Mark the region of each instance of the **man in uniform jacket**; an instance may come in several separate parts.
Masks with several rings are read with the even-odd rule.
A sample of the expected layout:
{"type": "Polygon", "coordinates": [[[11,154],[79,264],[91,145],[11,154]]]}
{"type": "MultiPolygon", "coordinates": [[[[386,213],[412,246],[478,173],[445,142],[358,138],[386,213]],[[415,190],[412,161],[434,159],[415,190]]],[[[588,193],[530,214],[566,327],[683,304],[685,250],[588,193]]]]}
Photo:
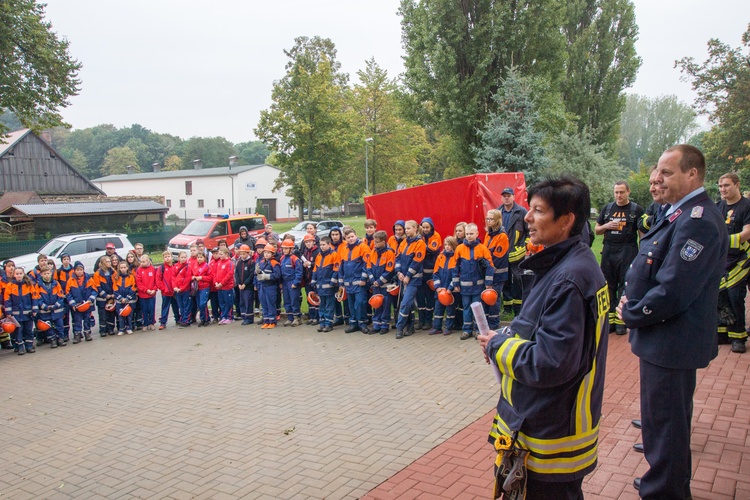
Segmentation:
{"type": "Polygon", "coordinates": [[[690,439],[693,394],[696,386],[696,369],[706,367],[718,353],[716,332],[719,285],[728,248],[728,240],[720,212],[704,190],[705,162],[703,155],[696,147],[678,144],[664,152],[657,165],[657,181],[664,189],[663,199],[672,206],[641,240],[640,249],[626,277],[627,285],[616,312],[630,329],[631,351],[640,358],[641,417],[644,452],[650,469],[633,483],[643,499],[690,499],[691,458],[690,439]]]}
{"type": "MultiPolygon", "coordinates": [[[[498,209],[502,214],[502,225],[505,229],[509,240],[509,250],[508,254],[509,266],[509,282],[503,289],[503,305],[506,312],[512,311],[517,316],[521,309],[524,285],[523,280],[524,274],[519,265],[526,255],[526,240],[528,236],[528,227],[524,219],[527,213],[526,209],[515,203],[514,190],[507,186],[502,192],[503,203],[498,209]]],[[[531,281],[530,276],[526,274],[527,278],[526,288],[530,287],[531,281]]]]}

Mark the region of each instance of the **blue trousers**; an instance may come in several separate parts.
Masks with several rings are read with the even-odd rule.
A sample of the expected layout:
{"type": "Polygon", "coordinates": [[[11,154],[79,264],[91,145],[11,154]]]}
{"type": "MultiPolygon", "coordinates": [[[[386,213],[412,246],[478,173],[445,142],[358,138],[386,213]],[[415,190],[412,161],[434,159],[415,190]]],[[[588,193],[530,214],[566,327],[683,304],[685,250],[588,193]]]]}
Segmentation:
{"type": "Polygon", "coordinates": [[[209,311],[207,306],[209,297],[210,290],[211,289],[207,288],[197,290],[197,305],[200,316],[200,320],[203,322],[207,322],[210,321],[209,311]]]}
{"type": "Polygon", "coordinates": [[[180,323],[189,324],[191,319],[191,299],[189,291],[175,293],[175,295],[180,313],[180,323]]]}
{"type": "Polygon", "coordinates": [[[402,297],[396,326],[398,330],[404,329],[409,323],[415,303],[416,296],[420,287],[417,286],[407,285],[406,286],[402,283],[403,296],[402,297]]]}
{"type": "Polygon", "coordinates": [[[48,321],[51,325],[51,329],[45,332],[47,339],[52,339],[54,338],[61,339],[65,337],[64,330],[63,321],[62,317],[56,319],[52,319],[52,314],[39,314],[39,318],[43,321],[48,321]]]}
{"type": "Polygon", "coordinates": [[[503,295],[503,290],[505,282],[501,282],[499,283],[494,283],[493,286],[498,295],[498,299],[494,306],[489,306],[483,303],[484,310],[487,317],[488,325],[491,330],[495,330],[499,328],[500,320],[500,313],[503,307],[502,299],[503,295]]]}
{"type": "Polygon", "coordinates": [[[661,367],[640,359],[640,381],[642,434],[645,457],[651,468],[642,476],[639,494],[645,499],[678,499],[691,498],[690,483],[692,472],[691,461],[690,438],[694,391],[696,386],[696,369],[673,369],[661,367]]]}
{"type": "Polygon", "coordinates": [[[130,304],[133,311],[127,316],[122,316],[118,313],[124,308],[126,304],[122,304],[118,303],[116,306],[118,329],[119,331],[132,330],[133,328],[135,311],[134,310],[134,304],[130,304]]]}
{"type": "Polygon", "coordinates": [[[144,298],[139,298],[138,301],[140,305],[142,316],[142,326],[150,326],[155,324],[155,310],[156,300],[155,295],[154,297],[144,298]]]}
{"type": "MultiPolygon", "coordinates": [[[[65,339],[69,339],[70,328],[71,310],[70,305],[66,302],[64,303],[63,324],[63,336],[65,339]]],[[[65,285],[61,283],[62,286],[65,287],[65,285]]]]}
{"type": "Polygon", "coordinates": [[[320,326],[324,327],[327,326],[332,326],[334,322],[335,310],[335,304],[339,304],[338,303],[333,295],[327,295],[325,296],[321,295],[320,298],[319,314],[320,316],[320,326]]]}
{"type": "Polygon", "coordinates": [[[99,322],[99,333],[109,333],[114,332],[115,326],[116,316],[114,311],[107,311],[105,308],[105,303],[100,301],[101,302],[97,302],[97,307],[99,322]]]}
{"type": "MultiPolygon", "coordinates": [[[[319,306],[314,306],[308,302],[308,318],[311,320],[319,320],[319,306]]],[[[313,286],[308,284],[304,290],[305,296],[312,291],[316,291],[316,288],[313,286]]]]}
{"type": "Polygon", "coordinates": [[[159,321],[161,325],[166,325],[168,319],[170,307],[171,307],[173,313],[175,324],[180,320],[180,314],[178,302],[175,295],[169,296],[162,295],[161,309],[161,313],[159,321]]]}
{"type": "Polygon", "coordinates": [[[272,284],[260,285],[258,290],[261,304],[263,321],[264,324],[276,324],[278,284],[274,283],[272,284]]]}
{"type": "Polygon", "coordinates": [[[384,298],[382,306],[376,309],[373,309],[372,326],[374,330],[383,331],[383,330],[388,331],[390,327],[390,312],[392,300],[392,296],[386,292],[383,295],[384,298]]]}
{"type": "Polygon", "coordinates": [[[232,319],[232,311],[234,300],[234,289],[229,289],[227,290],[218,290],[220,317],[221,320],[228,320],[232,319]]]}
{"type": "Polygon", "coordinates": [[[219,320],[220,316],[220,312],[218,295],[218,291],[209,291],[209,300],[211,307],[211,315],[214,320],[219,320]]]}
{"type": "Polygon", "coordinates": [[[92,327],[91,315],[88,311],[83,313],[77,311],[73,309],[72,311],[72,326],[74,335],[76,334],[80,335],[83,332],[90,332],[92,327]]]}
{"type": "Polygon", "coordinates": [[[429,288],[427,281],[432,279],[432,273],[427,273],[425,272],[416,297],[418,310],[419,324],[424,325],[429,325],[432,323],[435,305],[435,292],[429,288]]]}
{"type": "Polygon", "coordinates": [[[361,328],[365,328],[368,322],[366,305],[367,307],[367,297],[366,288],[359,286],[354,287],[347,287],[347,301],[350,313],[349,320],[349,325],[361,328]]]}
{"type": "Polygon", "coordinates": [[[18,323],[20,324],[20,328],[17,328],[11,335],[15,347],[25,346],[26,349],[34,346],[33,320],[22,320],[18,319],[18,323]]]}
{"type": "Polygon", "coordinates": [[[290,322],[296,317],[300,317],[301,313],[300,309],[301,299],[300,288],[292,288],[291,283],[284,283],[282,286],[283,298],[285,311],[290,322]]]}
{"type": "Polygon", "coordinates": [[[432,328],[439,330],[443,329],[452,330],[455,324],[456,306],[455,295],[454,298],[454,303],[448,306],[445,306],[437,300],[434,302],[435,306],[432,325],[432,328]]]}
{"type": "Polygon", "coordinates": [[[472,333],[475,329],[473,314],[470,306],[474,302],[481,302],[481,292],[477,293],[472,293],[470,294],[462,291],[463,309],[463,321],[462,330],[468,333],[472,333]]]}
{"type": "Polygon", "coordinates": [[[241,316],[244,321],[254,322],[254,311],[253,307],[254,303],[254,290],[252,285],[248,285],[244,290],[240,290],[238,299],[239,301],[239,309],[241,316]]]}

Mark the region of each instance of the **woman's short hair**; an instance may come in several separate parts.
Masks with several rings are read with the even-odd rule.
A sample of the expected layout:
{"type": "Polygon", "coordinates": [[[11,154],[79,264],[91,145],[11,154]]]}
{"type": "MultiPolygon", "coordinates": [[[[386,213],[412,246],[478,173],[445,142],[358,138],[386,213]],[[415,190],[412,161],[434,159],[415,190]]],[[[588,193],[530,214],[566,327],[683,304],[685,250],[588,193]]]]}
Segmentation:
{"type": "Polygon", "coordinates": [[[581,234],[584,225],[590,215],[591,202],[589,187],[583,182],[572,175],[562,175],[558,177],[545,179],[528,189],[528,198],[530,202],[534,196],[539,197],[552,208],[555,221],[561,216],[570,213],[574,213],[575,221],[570,232],[571,236],[581,234]]]}

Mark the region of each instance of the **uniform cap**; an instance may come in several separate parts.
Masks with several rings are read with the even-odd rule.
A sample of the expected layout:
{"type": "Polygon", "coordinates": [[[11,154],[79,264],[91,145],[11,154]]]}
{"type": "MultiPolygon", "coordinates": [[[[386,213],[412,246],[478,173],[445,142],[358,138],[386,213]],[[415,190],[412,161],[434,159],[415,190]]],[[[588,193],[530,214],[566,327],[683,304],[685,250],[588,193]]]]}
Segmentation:
{"type": "Polygon", "coordinates": [[[514,195],[514,191],[510,187],[507,187],[501,191],[503,195],[507,194],[514,195]]]}

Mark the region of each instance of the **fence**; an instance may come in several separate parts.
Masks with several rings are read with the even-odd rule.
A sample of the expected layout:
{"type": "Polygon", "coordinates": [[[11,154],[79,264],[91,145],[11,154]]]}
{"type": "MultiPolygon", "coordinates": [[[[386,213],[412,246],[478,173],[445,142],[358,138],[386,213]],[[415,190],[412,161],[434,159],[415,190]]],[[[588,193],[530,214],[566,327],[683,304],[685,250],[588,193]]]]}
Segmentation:
{"type": "MultiPolygon", "coordinates": [[[[166,230],[144,233],[137,233],[129,235],[128,238],[133,245],[137,242],[143,243],[146,252],[163,251],[170,239],[180,232],[181,228],[171,228],[166,230]]],[[[0,260],[2,260],[38,251],[41,247],[49,241],[48,239],[40,239],[38,240],[31,240],[0,242],[0,260]]]]}

